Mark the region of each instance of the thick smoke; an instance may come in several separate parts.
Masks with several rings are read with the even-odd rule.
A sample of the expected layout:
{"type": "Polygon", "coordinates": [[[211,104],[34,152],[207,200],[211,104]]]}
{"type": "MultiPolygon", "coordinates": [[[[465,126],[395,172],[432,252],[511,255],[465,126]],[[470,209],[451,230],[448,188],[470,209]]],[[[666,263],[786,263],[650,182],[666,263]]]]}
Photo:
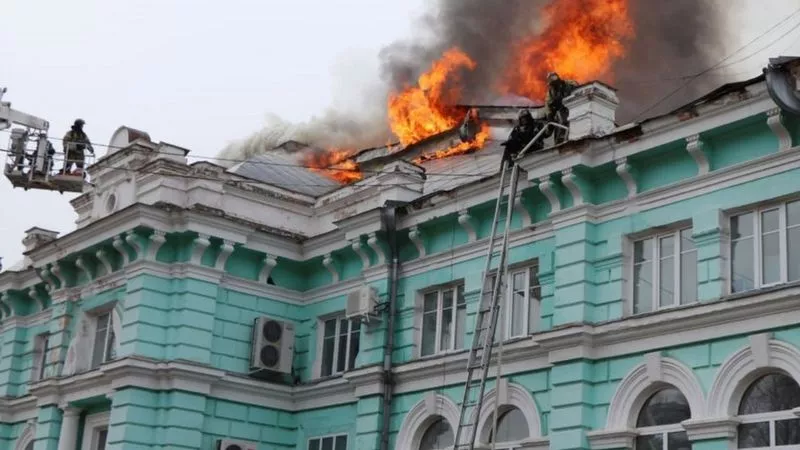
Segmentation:
{"type": "MultiPolygon", "coordinates": [[[[242,157],[265,151],[291,139],[323,148],[337,147],[361,148],[384,144],[391,137],[386,122],[385,98],[389,92],[413,83],[447,49],[457,47],[467,53],[477,64],[477,68],[463,76],[465,102],[480,102],[492,97],[498,80],[506,73],[508,59],[514,43],[524,36],[535,35],[542,25],[540,19],[542,6],[556,0],[438,0],[434,8],[419,22],[420,32],[417,39],[388,46],[379,54],[382,83],[375,91],[361,93],[371,101],[370,107],[349,110],[333,109],[307,123],[292,124],[272,116],[263,129],[248,138],[230,145],[224,152],[227,156],[242,157]]],[[[650,107],[686,82],[685,76],[695,74],[714,64],[722,52],[724,38],[725,18],[716,6],[725,3],[700,0],[629,0],[636,36],[627,44],[627,57],[615,62],[613,69],[614,79],[608,81],[617,88],[621,103],[617,118],[622,122],[662,113],[706,92],[722,81],[712,74],[699,78],[654,109],[650,107]]]]}

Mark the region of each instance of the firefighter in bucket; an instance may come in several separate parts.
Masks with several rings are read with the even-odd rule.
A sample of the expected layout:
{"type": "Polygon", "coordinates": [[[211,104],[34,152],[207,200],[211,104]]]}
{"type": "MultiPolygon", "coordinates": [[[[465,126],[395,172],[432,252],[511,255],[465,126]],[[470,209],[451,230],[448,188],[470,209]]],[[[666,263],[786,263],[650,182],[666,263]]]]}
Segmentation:
{"type": "Polygon", "coordinates": [[[76,119],[70,130],[65,135],[63,140],[65,159],[64,166],[60,173],[71,175],[83,175],[85,152],[87,149],[94,155],[94,150],[88,137],[82,129],[86,122],[82,119],[76,119]],[[70,171],[74,163],[76,167],[76,172],[70,171]]]}

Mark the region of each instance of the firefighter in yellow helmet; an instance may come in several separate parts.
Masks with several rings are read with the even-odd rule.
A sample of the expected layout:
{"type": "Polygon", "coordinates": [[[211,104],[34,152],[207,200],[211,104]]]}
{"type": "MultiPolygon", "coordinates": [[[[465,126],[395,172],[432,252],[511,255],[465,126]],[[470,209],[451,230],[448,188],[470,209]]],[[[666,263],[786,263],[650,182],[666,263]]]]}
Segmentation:
{"type": "MultiPolygon", "coordinates": [[[[576,81],[561,79],[559,75],[554,72],[550,72],[547,77],[547,83],[548,87],[545,104],[547,121],[557,123],[568,127],[568,120],[569,110],[563,105],[563,100],[570,95],[579,85],[576,81]]],[[[561,128],[555,128],[555,144],[557,145],[567,139],[567,131],[561,128]]]]}
{"type": "Polygon", "coordinates": [[[85,152],[87,149],[94,155],[94,150],[88,137],[83,130],[85,122],[83,119],[76,119],[70,130],[65,135],[63,140],[65,159],[64,167],[61,172],[61,174],[70,174],[73,163],[81,174],[83,172],[85,152]]]}

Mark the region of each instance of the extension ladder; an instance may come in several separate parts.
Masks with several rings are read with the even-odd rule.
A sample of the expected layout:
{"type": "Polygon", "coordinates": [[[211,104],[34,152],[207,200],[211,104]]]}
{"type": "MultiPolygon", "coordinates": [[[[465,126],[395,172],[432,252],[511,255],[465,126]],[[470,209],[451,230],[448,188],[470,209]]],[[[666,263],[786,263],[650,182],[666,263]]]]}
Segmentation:
{"type": "MultiPolygon", "coordinates": [[[[500,181],[488,246],[479,301],[479,306],[473,333],[473,340],[467,364],[467,377],[460,409],[459,422],[455,433],[453,450],[474,450],[477,433],[477,425],[483,400],[500,309],[501,292],[505,292],[505,282],[509,231],[516,198],[519,179],[519,165],[504,159],[501,168],[500,181]],[[497,243],[497,229],[506,190],[506,176],[509,163],[512,167],[506,209],[505,224],[500,244],[498,265],[496,274],[490,273],[497,243]],[[494,276],[489,298],[485,298],[487,282],[494,276]],[[474,377],[477,370],[480,374],[479,378],[474,377]],[[470,436],[466,442],[462,442],[465,436],[470,436]]],[[[562,128],[567,128],[552,122],[546,124],[542,129],[519,154],[516,159],[523,157],[534,144],[540,139],[551,126],[562,128]]]]}

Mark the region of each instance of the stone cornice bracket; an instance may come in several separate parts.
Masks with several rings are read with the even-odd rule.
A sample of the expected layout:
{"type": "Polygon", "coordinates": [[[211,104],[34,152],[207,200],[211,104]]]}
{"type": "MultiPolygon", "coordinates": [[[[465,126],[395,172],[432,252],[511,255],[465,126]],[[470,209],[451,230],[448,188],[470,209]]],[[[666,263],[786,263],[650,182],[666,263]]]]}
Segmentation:
{"type": "Polygon", "coordinates": [[[698,166],[698,175],[703,175],[709,173],[710,167],[705,151],[705,146],[701,136],[696,134],[686,138],[686,149],[698,166]]]}
{"type": "Polygon", "coordinates": [[[75,262],[76,267],[82,271],[85,274],[88,281],[92,281],[94,279],[94,275],[84,259],[83,256],[79,256],[75,262]]]}
{"type": "Polygon", "coordinates": [[[473,242],[477,240],[477,234],[474,226],[472,222],[472,217],[467,209],[463,209],[458,212],[458,222],[466,232],[468,236],[468,241],[473,242]]]}
{"type": "Polygon", "coordinates": [[[549,176],[544,176],[539,178],[538,186],[543,195],[545,196],[550,204],[551,208],[550,214],[557,212],[561,210],[561,206],[560,201],[557,196],[554,190],[554,186],[549,176]]]}
{"type": "Polygon", "coordinates": [[[627,158],[620,158],[615,160],[616,168],[616,172],[625,184],[628,192],[627,198],[632,198],[638,194],[638,185],[636,179],[636,173],[635,168],[628,163],[627,158]]]}
{"type": "Polygon", "coordinates": [[[136,254],[136,258],[142,259],[143,254],[144,249],[142,244],[139,239],[139,237],[134,233],[128,233],[125,237],[125,241],[135,250],[136,254]]]}
{"type": "Polygon", "coordinates": [[[41,280],[45,283],[45,287],[48,292],[54,292],[57,288],[54,282],[55,279],[50,271],[49,267],[45,266],[38,271],[38,274],[41,280]]]}
{"type": "Polygon", "coordinates": [[[66,287],[66,280],[63,276],[62,270],[59,263],[54,263],[49,266],[49,271],[58,282],[58,289],[62,289],[66,287]]]}
{"type": "Polygon", "coordinates": [[[330,273],[333,279],[332,283],[336,283],[339,281],[340,277],[334,261],[332,255],[329,253],[324,256],[323,261],[323,265],[330,273]]]}
{"type": "Polygon", "coordinates": [[[269,255],[265,255],[263,259],[264,264],[259,275],[259,283],[267,284],[271,273],[273,269],[277,266],[277,259],[273,256],[269,255]]]}
{"type": "Polygon", "coordinates": [[[156,256],[159,250],[166,242],[166,234],[164,231],[156,230],[150,235],[148,239],[149,241],[145,257],[146,260],[154,261],[156,260],[156,256]]]}
{"type": "Polygon", "coordinates": [[[40,295],[36,287],[31,287],[28,291],[28,295],[39,304],[39,311],[44,311],[46,308],[45,296],[40,295]]]}
{"type": "Polygon", "coordinates": [[[125,247],[126,235],[124,232],[114,238],[112,242],[113,247],[119,252],[122,258],[122,265],[123,267],[130,262],[130,255],[125,247]]]}
{"type": "Polygon", "coordinates": [[[366,269],[370,267],[370,260],[369,256],[365,251],[362,244],[361,237],[351,240],[351,247],[354,252],[358,255],[361,260],[362,264],[362,269],[366,269]]]}
{"type": "Polygon", "coordinates": [[[418,226],[413,226],[409,231],[409,238],[418,251],[418,257],[421,258],[426,256],[426,251],[425,244],[423,239],[422,232],[418,226]]]}
{"type": "Polygon", "coordinates": [[[199,234],[193,241],[194,244],[190,260],[190,263],[194,265],[201,265],[202,256],[203,256],[206,250],[211,244],[210,240],[210,236],[203,234],[199,234]]]}
{"type": "Polygon", "coordinates": [[[779,143],[779,151],[783,151],[791,149],[792,145],[792,137],[784,123],[782,110],[778,107],[777,107],[767,111],[767,124],[778,139],[779,143]]]}
{"type": "Polygon", "coordinates": [[[7,319],[15,316],[14,311],[9,301],[7,293],[0,293],[0,306],[2,314],[2,319],[7,319]]]}
{"type": "Polygon", "coordinates": [[[113,273],[113,266],[109,257],[106,251],[100,248],[95,254],[98,259],[103,266],[105,270],[106,275],[113,273]]]}
{"type": "Polygon", "coordinates": [[[527,227],[531,226],[533,222],[533,218],[529,210],[525,207],[523,199],[523,194],[519,193],[516,198],[514,204],[514,211],[519,214],[522,220],[522,226],[527,227]]]}
{"type": "Polygon", "coordinates": [[[373,232],[368,235],[367,243],[371,249],[375,252],[377,256],[376,265],[381,265],[385,264],[386,260],[386,256],[384,250],[380,245],[376,232],[373,232]]]}
{"type": "Polygon", "coordinates": [[[585,203],[583,194],[577,174],[575,174],[573,168],[567,168],[562,171],[562,182],[568,189],[573,199],[573,207],[582,205],[585,203]]]}
{"type": "Polygon", "coordinates": [[[215,263],[215,269],[224,272],[226,264],[228,260],[234,251],[236,246],[236,242],[224,240],[220,248],[220,252],[215,263]]]}

